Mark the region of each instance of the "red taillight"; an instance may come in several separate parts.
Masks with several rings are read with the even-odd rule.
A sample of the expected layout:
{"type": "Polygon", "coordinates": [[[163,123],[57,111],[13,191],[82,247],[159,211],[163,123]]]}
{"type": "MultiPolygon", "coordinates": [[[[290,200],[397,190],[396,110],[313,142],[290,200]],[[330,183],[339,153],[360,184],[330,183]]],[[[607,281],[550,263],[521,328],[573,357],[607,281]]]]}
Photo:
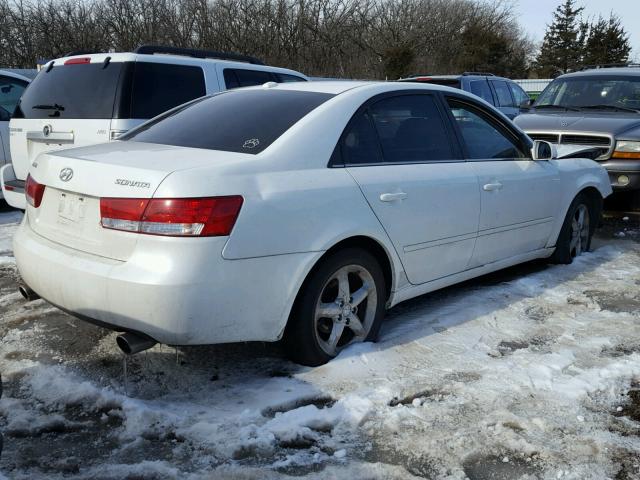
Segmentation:
{"type": "Polygon", "coordinates": [[[89,57],[80,57],[78,58],[74,58],[64,61],[64,65],[85,64],[91,63],[90,62],[91,58],[89,57]]]}
{"type": "Polygon", "coordinates": [[[41,203],[45,189],[45,185],[40,184],[33,179],[29,173],[27,179],[25,192],[28,203],[35,208],[39,207],[41,203]]]}
{"type": "Polygon", "coordinates": [[[101,217],[101,224],[105,228],[156,235],[177,236],[224,236],[229,235],[238,216],[243,200],[242,196],[226,196],[224,197],[162,199],[136,199],[104,198],[100,199],[101,217]]]}

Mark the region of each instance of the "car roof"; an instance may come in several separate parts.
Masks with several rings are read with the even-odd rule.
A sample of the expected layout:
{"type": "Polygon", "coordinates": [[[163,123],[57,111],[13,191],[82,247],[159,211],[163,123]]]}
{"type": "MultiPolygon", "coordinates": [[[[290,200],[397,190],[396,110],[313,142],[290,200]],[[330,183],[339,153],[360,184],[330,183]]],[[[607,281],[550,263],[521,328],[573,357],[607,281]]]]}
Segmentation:
{"type": "MultiPolygon", "coordinates": [[[[186,65],[199,65],[215,63],[220,63],[231,68],[235,68],[256,70],[285,73],[303,77],[308,79],[305,75],[300,72],[289,69],[267,65],[256,64],[245,62],[212,58],[200,58],[183,55],[173,54],[145,54],[129,52],[120,52],[116,53],[90,53],[66,56],[51,60],[56,65],[64,64],[67,60],[90,57],[90,63],[103,63],[109,56],[109,62],[113,63],[141,61],[155,63],[164,63],[186,65]]],[[[51,62],[47,62],[47,67],[50,63],[51,62]]]]}
{"type": "Polygon", "coordinates": [[[37,73],[37,70],[33,69],[0,69],[0,75],[1,75],[21,80],[28,82],[31,82],[37,73]]]}
{"type": "Polygon", "coordinates": [[[511,80],[504,77],[497,76],[492,74],[470,73],[463,74],[439,75],[414,75],[409,77],[403,78],[398,81],[408,82],[413,81],[420,82],[418,81],[441,80],[459,80],[463,78],[482,78],[502,80],[511,80]]]}
{"type": "Polygon", "coordinates": [[[640,68],[636,67],[613,67],[611,68],[596,68],[578,71],[565,74],[556,78],[568,78],[586,76],[640,76],[640,68]]]}
{"type": "Polygon", "coordinates": [[[392,81],[362,81],[343,80],[339,81],[321,81],[299,82],[279,83],[271,82],[259,86],[245,87],[245,89],[258,89],[271,88],[281,90],[304,91],[310,92],[325,93],[337,95],[350,91],[369,89],[377,93],[382,93],[387,91],[406,90],[417,90],[454,92],[457,94],[465,94],[477,100],[476,96],[468,94],[461,90],[442,85],[427,83],[412,83],[392,81]]]}

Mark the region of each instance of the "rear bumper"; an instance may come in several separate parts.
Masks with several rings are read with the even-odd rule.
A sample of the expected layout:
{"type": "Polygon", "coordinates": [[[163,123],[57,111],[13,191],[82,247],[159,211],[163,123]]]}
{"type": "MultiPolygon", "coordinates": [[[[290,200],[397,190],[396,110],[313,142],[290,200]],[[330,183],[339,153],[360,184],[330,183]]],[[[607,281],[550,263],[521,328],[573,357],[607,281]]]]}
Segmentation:
{"type": "Polygon", "coordinates": [[[128,261],[122,262],[84,253],[47,240],[34,232],[26,215],[14,238],[14,253],[19,271],[24,281],[45,300],[78,317],[116,330],[141,332],[162,343],[174,345],[190,345],[248,341],[273,341],[279,338],[285,326],[291,305],[306,274],[321,253],[305,253],[237,260],[224,260],[220,254],[227,238],[179,239],[143,236],[128,261]]]}
{"type": "Polygon", "coordinates": [[[24,210],[26,207],[26,200],[24,188],[25,182],[16,178],[12,164],[8,164],[0,168],[0,185],[2,189],[2,194],[8,204],[15,208],[24,210]]]}
{"type": "Polygon", "coordinates": [[[600,163],[607,170],[612,187],[616,191],[623,191],[640,190],[640,161],[636,160],[610,160],[600,163]]]}

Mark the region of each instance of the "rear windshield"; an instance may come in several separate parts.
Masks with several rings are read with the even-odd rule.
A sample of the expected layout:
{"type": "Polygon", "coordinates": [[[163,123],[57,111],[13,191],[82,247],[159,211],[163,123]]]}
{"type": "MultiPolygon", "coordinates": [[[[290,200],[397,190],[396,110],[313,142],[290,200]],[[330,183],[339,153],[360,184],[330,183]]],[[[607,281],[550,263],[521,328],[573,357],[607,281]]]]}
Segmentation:
{"type": "Polygon", "coordinates": [[[67,118],[74,119],[112,119],[116,91],[123,64],[114,62],[105,66],[101,63],[54,66],[50,71],[42,70],[25,91],[17,108],[14,117],[32,119],[67,118]]]}
{"type": "Polygon", "coordinates": [[[120,138],[124,140],[206,149],[257,154],[264,150],[287,130],[303,117],[334,95],[324,93],[283,90],[239,90],[226,92],[200,100],[161,116],[126,135],[120,138]]]}

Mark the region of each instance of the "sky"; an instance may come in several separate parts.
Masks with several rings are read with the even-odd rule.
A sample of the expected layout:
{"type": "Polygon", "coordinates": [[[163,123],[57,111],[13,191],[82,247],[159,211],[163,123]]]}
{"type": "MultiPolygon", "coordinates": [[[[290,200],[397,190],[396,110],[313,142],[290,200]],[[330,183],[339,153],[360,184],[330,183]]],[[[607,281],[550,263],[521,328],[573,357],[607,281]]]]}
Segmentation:
{"type": "MultiPolygon", "coordinates": [[[[619,16],[625,29],[629,34],[632,49],[631,60],[640,62],[640,0],[577,0],[577,5],[584,6],[583,16],[592,18],[601,15],[607,19],[612,12],[619,16]]],[[[538,42],[542,41],[546,28],[552,22],[552,15],[558,5],[565,2],[562,0],[514,0],[514,9],[518,14],[519,22],[528,33],[532,39],[538,42]]]]}

